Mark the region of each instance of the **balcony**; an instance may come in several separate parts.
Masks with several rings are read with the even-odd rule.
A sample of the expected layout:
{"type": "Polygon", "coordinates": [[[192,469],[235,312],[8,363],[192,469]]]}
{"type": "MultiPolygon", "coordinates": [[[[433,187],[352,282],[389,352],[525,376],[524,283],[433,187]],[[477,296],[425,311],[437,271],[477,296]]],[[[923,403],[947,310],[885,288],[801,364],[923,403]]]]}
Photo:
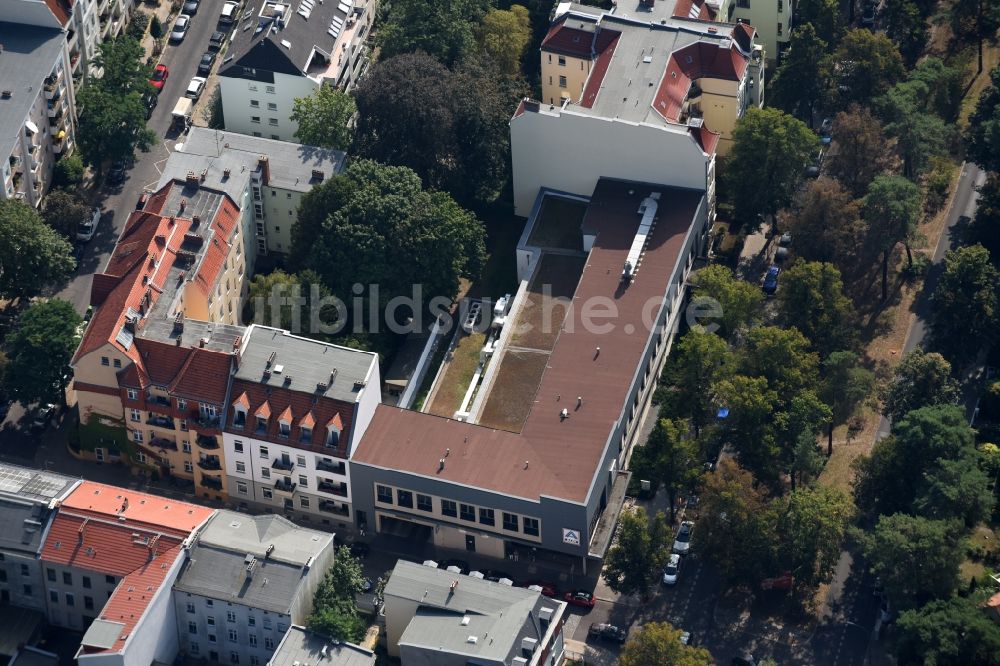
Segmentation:
{"type": "Polygon", "coordinates": [[[171,401],[168,397],[151,394],[147,392],[146,397],[146,403],[153,405],[159,405],[165,407],[171,407],[171,401]]]}
{"type": "Polygon", "coordinates": [[[196,416],[192,420],[196,425],[198,427],[204,429],[219,429],[221,422],[221,418],[218,416],[213,416],[198,412],[196,416]]]}
{"type": "Polygon", "coordinates": [[[321,459],[316,462],[317,470],[324,471],[340,475],[346,475],[346,467],[344,462],[333,463],[325,461],[321,459]]]}
{"type": "Polygon", "coordinates": [[[344,516],[349,516],[350,511],[347,505],[341,505],[339,508],[335,502],[326,500],[321,500],[319,504],[319,509],[321,512],[344,516]]]}
{"type": "Polygon", "coordinates": [[[196,438],[196,442],[199,447],[203,449],[210,450],[219,449],[218,437],[198,434],[196,438]]]}
{"type": "Polygon", "coordinates": [[[278,479],[274,485],[274,489],[276,492],[290,494],[294,493],[297,484],[286,479],[278,479]]]}
{"type": "Polygon", "coordinates": [[[174,420],[170,417],[159,415],[159,416],[151,414],[146,422],[149,425],[170,430],[174,430],[175,428],[174,420]]]}
{"type": "Polygon", "coordinates": [[[153,437],[150,442],[150,444],[153,448],[171,450],[177,451],[177,445],[175,441],[164,438],[157,437],[153,437]]]}
{"type": "Polygon", "coordinates": [[[285,472],[289,472],[294,468],[294,463],[290,460],[279,458],[277,458],[273,461],[272,468],[285,472]]]}
{"type": "Polygon", "coordinates": [[[223,484],[221,479],[214,477],[203,476],[200,481],[201,486],[219,491],[223,490],[223,484]]]}
{"type": "Polygon", "coordinates": [[[209,457],[201,458],[197,464],[200,469],[207,471],[213,471],[211,472],[221,471],[221,463],[217,456],[211,456],[209,457]]]}
{"type": "Polygon", "coordinates": [[[347,497],[348,493],[346,483],[341,483],[337,484],[328,482],[321,482],[318,486],[319,491],[342,497],[347,497]]]}

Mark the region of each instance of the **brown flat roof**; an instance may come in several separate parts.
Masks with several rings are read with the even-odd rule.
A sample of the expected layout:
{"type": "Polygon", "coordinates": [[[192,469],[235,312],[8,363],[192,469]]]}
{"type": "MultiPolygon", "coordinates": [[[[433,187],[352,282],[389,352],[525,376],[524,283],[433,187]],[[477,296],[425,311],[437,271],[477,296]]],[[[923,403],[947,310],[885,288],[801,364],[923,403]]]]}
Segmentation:
{"type": "Polygon", "coordinates": [[[354,461],[537,501],[543,495],[582,503],[586,500],[612,430],[624,410],[628,390],[644,352],[652,321],[660,306],[671,274],[704,193],[659,186],[603,179],[596,186],[584,220],[584,229],[596,231],[596,238],[574,296],[574,308],[562,325],[522,431],[517,434],[421,413],[380,405],[355,454],[354,461]],[[621,281],[622,270],[640,221],[639,204],[653,192],[660,192],[656,220],[634,281],[626,288],[621,281]],[[600,296],[602,303],[590,302],[592,310],[603,312],[614,306],[616,315],[599,319],[590,312],[590,320],[610,330],[582,326],[585,303],[600,296]],[[570,416],[563,420],[559,414],[565,407],[570,416]],[[442,470],[438,462],[449,451],[442,470]]]}

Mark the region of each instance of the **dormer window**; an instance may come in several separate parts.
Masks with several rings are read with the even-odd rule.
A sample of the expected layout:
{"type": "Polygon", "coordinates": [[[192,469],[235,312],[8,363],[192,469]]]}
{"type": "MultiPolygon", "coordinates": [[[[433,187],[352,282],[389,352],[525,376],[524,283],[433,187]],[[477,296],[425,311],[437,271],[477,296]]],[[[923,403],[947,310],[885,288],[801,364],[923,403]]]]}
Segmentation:
{"type": "Polygon", "coordinates": [[[268,427],[268,421],[271,414],[269,403],[266,401],[255,411],[256,425],[256,433],[265,433],[268,427]]]}
{"type": "Polygon", "coordinates": [[[233,403],[233,426],[237,428],[244,428],[247,420],[247,413],[249,409],[249,399],[244,391],[233,403]]]}
{"type": "Polygon", "coordinates": [[[290,436],[291,428],[292,414],[290,406],[285,409],[278,418],[279,424],[279,436],[283,438],[287,438],[290,436]]]}
{"type": "Polygon", "coordinates": [[[256,432],[261,433],[266,431],[268,422],[267,418],[258,415],[256,418],[256,432]]]}
{"type": "Polygon", "coordinates": [[[300,430],[300,441],[304,443],[309,443],[312,439],[312,428],[302,426],[300,430]]]}
{"type": "Polygon", "coordinates": [[[333,418],[331,418],[326,427],[327,431],[327,435],[325,445],[328,447],[335,447],[339,445],[343,426],[342,425],[342,421],[339,414],[335,414],[333,418]]]}

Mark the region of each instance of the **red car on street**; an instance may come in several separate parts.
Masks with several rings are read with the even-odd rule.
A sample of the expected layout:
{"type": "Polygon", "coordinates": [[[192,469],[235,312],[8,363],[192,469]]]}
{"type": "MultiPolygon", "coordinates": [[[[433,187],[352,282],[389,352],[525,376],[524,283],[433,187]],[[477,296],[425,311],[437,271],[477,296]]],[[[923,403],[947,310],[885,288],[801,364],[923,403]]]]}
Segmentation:
{"type": "Polygon", "coordinates": [[[596,600],[593,594],[590,592],[582,590],[565,592],[564,599],[568,604],[590,609],[594,607],[596,600]]]}
{"type": "Polygon", "coordinates": [[[552,598],[557,598],[560,596],[556,585],[548,581],[540,580],[531,580],[523,583],[522,587],[528,588],[533,586],[541,588],[541,593],[545,596],[552,598]]]}
{"type": "Polygon", "coordinates": [[[149,82],[158,92],[162,90],[165,83],[169,76],[169,69],[164,64],[157,64],[155,68],[152,76],[149,80],[149,82]]]}

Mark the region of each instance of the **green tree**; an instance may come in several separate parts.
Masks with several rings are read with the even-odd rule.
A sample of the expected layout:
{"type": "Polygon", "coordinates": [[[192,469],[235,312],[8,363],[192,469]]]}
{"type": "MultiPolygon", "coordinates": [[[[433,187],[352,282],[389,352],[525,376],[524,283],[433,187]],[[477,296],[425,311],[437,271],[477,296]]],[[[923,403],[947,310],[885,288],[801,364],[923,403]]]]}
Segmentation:
{"type": "Polygon", "coordinates": [[[916,4],[910,0],[887,0],[882,13],[882,19],[885,25],[887,34],[898,43],[901,54],[908,65],[914,64],[923,52],[927,40],[925,19],[916,4]]]}
{"type": "Polygon", "coordinates": [[[958,358],[974,355],[987,339],[991,337],[998,321],[998,285],[1000,281],[1000,274],[992,263],[988,249],[979,244],[959,248],[946,254],[944,259],[945,267],[932,296],[933,308],[931,322],[934,337],[940,347],[949,350],[958,358]]]}
{"type": "Polygon", "coordinates": [[[830,154],[825,162],[825,169],[828,174],[840,181],[854,197],[862,197],[876,176],[889,170],[893,164],[892,148],[879,121],[867,107],[853,105],[845,112],[839,112],[834,118],[832,134],[836,142],[837,149],[830,154]]]}
{"type": "Polygon", "coordinates": [[[706,475],[701,497],[699,523],[693,534],[693,546],[699,554],[716,565],[725,580],[752,587],[757,585],[760,581],[777,573],[773,550],[779,541],[777,525],[770,510],[770,498],[763,486],[757,485],[752,474],[728,458],[722,458],[714,472],[706,475]]]}
{"type": "Polygon", "coordinates": [[[781,289],[778,294],[778,308],[781,319],[785,326],[796,328],[805,335],[821,358],[825,358],[833,351],[852,348],[856,342],[852,302],[844,295],[840,272],[831,263],[811,262],[796,262],[784,275],[781,289]]]}
{"type": "Polygon", "coordinates": [[[887,36],[864,29],[855,29],[846,33],[834,55],[834,61],[839,65],[836,69],[839,95],[842,104],[845,108],[852,103],[865,104],[904,78],[905,70],[901,55],[893,42],[887,36]]]}
{"type": "Polygon", "coordinates": [[[811,437],[814,443],[822,426],[830,422],[832,416],[830,407],[821,400],[813,390],[803,390],[793,397],[785,410],[774,415],[775,440],[778,446],[778,459],[774,462],[790,472],[792,491],[796,486],[796,467],[806,461],[798,457],[803,453],[801,449],[801,440],[803,436],[811,437]]]}
{"type": "Polygon", "coordinates": [[[823,486],[812,488],[800,488],[780,502],[780,516],[777,531],[781,536],[783,544],[779,551],[782,567],[792,572],[797,585],[811,589],[829,581],[840,556],[842,543],[853,516],[853,506],[851,498],[838,489],[823,486]]]}
{"type": "Polygon", "coordinates": [[[752,326],[761,318],[762,312],[763,295],[758,287],[743,280],[736,279],[731,270],[719,264],[712,264],[696,272],[692,280],[693,286],[693,303],[707,305],[706,313],[717,313],[720,336],[731,337],[743,328],[752,326]],[[719,309],[713,308],[716,302],[719,309]],[[711,299],[703,301],[699,299],[711,299]]]}
{"type": "Polygon", "coordinates": [[[912,411],[893,426],[893,435],[876,443],[869,456],[858,458],[854,492],[858,509],[870,516],[907,512],[942,520],[959,519],[969,526],[988,516],[992,505],[989,479],[978,465],[981,455],[975,446],[975,434],[965,420],[961,407],[949,405],[938,405],[912,411]]]}
{"type": "Polygon", "coordinates": [[[527,8],[514,3],[508,10],[498,9],[490,9],[483,18],[482,22],[478,29],[478,36],[480,47],[493,62],[500,72],[511,77],[519,76],[522,57],[531,38],[530,16],[527,8]]]}
{"type": "Polygon", "coordinates": [[[864,541],[864,552],[872,573],[881,578],[887,595],[898,609],[915,608],[930,601],[949,597],[957,589],[959,565],[964,558],[964,541],[959,524],[900,514],[880,517],[872,534],[864,541]]]}
{"type": "Polygon", "coordinates": [[[959,115],[964,94],[965,74],[961,67],[946,64],[941,58],[930,56],[922,59],[910,73],[910,79],[923,82],[927,87],[930,95],[926,104],[927,108],[946,122],[954,122],[959,115]]]}
{"type": "Polygon", "coordinates": [[[75,238],[80,223],[90,218],[91,209],[83,199],[78,194],[64,190],[57,189],[50,192],[45,198],[42,211],[43,221],[50,227],[66,238],[71,240],[75,238]]]}
{"type": "Polygon", "coordinates": [[[103,74],[99,77],[91,77],[91,82],[77,92],[77,108],[81,109],[76,136],[83,160],[100,172],[105,161],[132,158],[137,147],[146,153],[158,140],[157,134],[146,127],[147,108],[143,98],[151,89],[148,80],[152,73],[152,66],[146,63],[144,50],[137,40],[125,36],[101,43],[93,66],[103,74]]]}
{"type": "Polygon", "coordinates": [[[160,39],[163,35],[163,27],[161,22],[156,14],[152,14],[149,28],[150,34],[154,39],[160,39]]]}
{"type": "Polygon", "coordinates": [[[860,365],[859,356],[854,352],[841,350],[830,353],[823,362],[823,377],[820,387],[820,396],[831,409],[831,418],[828,423],[827,436],[827,455],[833,455],[833,431],[835,426],[844,423],[857,412],[859,405],[870,395],[874,385],[874,374],[860,365]]]}
{"type": "Polygon", "coordinates": [[[933,99],[929,85],[917,78],[896,85],[876,101],[886,122],[886,133],[896,139],[897,151],[902,159],[904,176],[915,178],[926,170],[932,158],[946,156],[954,135],[952,128],[928,108],[928,103],[933,99]]]}
{"type": "MultiPolygon", "coordinates": [[[[352,162],[347,170],[311,190],[302,200],[297,224],[293,228],[293,257],[297,258],[297,269],[307,268],[316,272],[332,293],[346,303],[354,297],[353,284],[378,285],[377,295],[370,287],[362,298],[384,305],[397,296],[413,297],[414,285],[419,285],[421,293],[418,301],[426,308],[435,308],[434,297],[450,300],[457,293],[460,279],[477,276],[485,259],[485,235],[482,225],[472,214],[458,206],[447,193],[423,191],[418,176],[407,168],[385,166],[366,160],[352,162]]],[[[422,314],[398,312],[401,317],[422,314]]]]}
{"type": "Polygon", "coordinates": [[[225,129],[224,113],[220,87],[216,87],[212,93],[208,105],[208,112],[209,114],[207,123],[209,128],[214,129],[225,129]]]}
{"type": "Polygon", "coordinates": [[[428,187],[447,190],[462,202],[489,202],[496,197],[506,181],[509,167],[509,118],[518,93],[511,93],[490,70],[470,61],[453,73],[426,54],[409,54],[381,61],[373,68],[355,90],[358,116],[355,146],[360,155],[382,162],[412,168],[428,187]]]}
{"type": "Polygon", "coordinates": [[[865,220],[868,226],[868,237],[873,246],[879,248],[882,253],[882,301],[888,297],[888,264],[893,249],[899,243],[903,243],[907,253],[908,263],[912,267],[912,255],[910,241],[920,220],[922,211],[922,199],[919,187],[902,176],[882,175],[876,177],[869,186],[863,209],[865,220]]]}
{"type": "MultiPolygon", "coordinates": [[[[835,49],[844,33],[844,23],[840,10],[840,3],[835,0],[801,0],[797,5],[795,10],[796,30],[800,30],[811,24],[818,37],[826,43],[831,50],[835,49]]],[[[792,49],[794,49],[794,36],[792,49]]]]}
{"type": "Polygon", "coordinates": [[[892,421],[899,421],[910,412],[923,407],[944,404],[953,404],[959,399],[959,385],[951,376],[951,364],[940,354],[916,348],[904,356],[896,369],[893,380],[882,390],[883,414],[892,421]]]}
{"type": "Polygon", "coordinates": [[[75,189],[82,183],[84,176],[85,169],[82,161],[76,152],[71,155],[64,155],[55,165],[53,175],[53,186],[65,189],[75,189]]]}
{"type": "Polygon", "coordinates": [[[991,171],[988,176],[986,182],[978,188],[979,195],[976,208],[976,216],[971,227],[972,240],[981,244],[988,249],[993,256],[1000,256],[1000,174],[991,171]]]}
{"type": "Polygon", "coordinates": [[[475,47],[475,27],[486,14],[489,8],[489,0],[395,0],[389,9],[387,22],[379,31],[377,42],[383,61],[398,55],[424,52],[449,67],[457,63],[475,47]]]}
{"type": "Polygon", "coordinates": [[[808,432],[802,432],[796,440],[790,472],[792,485],[799,487],[807,485],[820,474],[825,464],[825,460],[817,444],[815,435],[808,432]]]}
{"type": "Polygon", "coordinates": [[[860,272],[864,253],[864,225],[860,217],[860,204],[838,181],[831,178],[822,177],[810,181],[795,203],[794,209],[781,224],[793,234],[796,254],[807,261],[829,262],[837,266],[844,275],[850,276],[860,272]]]}
{"type": "Polygon", "coordinates": [[[704,648],[683,644],[680,639],[682,631],[665,622],[650,622],[642,625],[631,637],[623,648],[617,662],[618,666],[648,666],[655,664],[678,666],[713,666],[715,662],[710,653],[704,648]]]}
{"type": "Polygon", "coordinates": [[[934,601],[922,607],[901,613],[897,621],[896,656],[899,664],[962,664],[968,666],[995,666],[1000,649],[1000,630],[970,598],[956,597],[951,599],[934,601]]]}
{"type": "Polygon", "coordinates": [[[689,418],[696,436],[700,436],[701,429],[715,417],[714,385],[727,374],[732,365],[732,356],[725,341],[714,334],[696,328],[688,331],[678,342],[668,358],[657,397],[671,415],[689,418]]]}
{"type": "Polygon", "coordinates": [[[25,405],[36,403],[61,403],[65,377],[69,371],[69,363],[79,341],[76,331],[82,320],[69,302],[57,299],[34,303],[25,310],[18,319],[16,328],[7,340],[7,352],[9,361],[5,370],[5,387],[13,398],[25,405]]]}
{"type": "Polygon", "coordinates": [[[731,198],[734,202],[736,217],[743,222],[757,223],[760,216],[772,215],[790,203],[804,175],[804,170],[818,147],[818,138],[805,124],[793,117],[773,108],[758,109],[752,106],[738,122],[733,133],[733,144],[726,166],[732,186],[731,198]]]}
{"type": "Polygon", "coordinates": [[[643,465],[637,467],[634,453],[632,469],[634,473],[658,485],[663,483],[668,493],[670,509],[670,523],[674,522],[676,515],[676,499],[679,492],[694,490],[698,483],[702,469],[702,457],[700,447],[696,439],[686,436],[686,425],[682,422],[669,419],[659,419],[653,429],[644,446],[639,448],[643,453],[643,465]]]}
{"type": "Polygon", "coordinates": [[[40,294],[46,287],[55,285],[69,277],[75,267],[71,245],[55,231],[47,226],[35,210],[27,204],[14,200],[0,201],[0,297],[9,299],[18,298],[29,298],[40,294]]]}
{"type": "Polygon", "coordinates": [[[612,590],[624,595],[637,594],[645,598],[659,577],[669,550],[668,536],[671,532],[666,525],[666,517],[661,513],[657,514],[651,523],[644,508],[638,507],[630,511],[623,511],[619,519],[618,538],[609,550],[604,563],[603,577],[612,590]]]}
{"type": "Polygon", "coordinates": [[[776,464],[780,453],[773,429],[773,420],[779,398],[778,393],[768,386],[768,381],[763,377],[752,377],[738,375],[718,383],[716,387],[719,403],[728,409],[729,413],[724,423],[725,435],[736,451],[740,464],[762,479],[774,485],[781,471],[776,464]]]}
{"type": "Polygon", "coordinates": [[[357,109],[353,97],[347,93],[339,90],[332,86],[322,85],[309,97],[296,98],[293,102],[293,109],[290,119],[299,125],[294,135],[302,144],[347,151],[350,147],[352,138],[350,124],[357,109]]]}
{"type": "Polygon", "coordinates": [[[305,270],[298,274],[289,274],[279,269],[267,274],[256,274],[250,284],[245,320],[261,324],[285,329],[297,334],[318,339],[324,339],[321,328],[332,329],[344,321],[335,304],[326,302],[330,296],[330,291],[314,271],[305,270]]]}
{"type": "Polygon", "coordinates": [[[818,384],[818,356],[811,350],[809,341],[796,328],[784,329],[774,326],[760,326],[749,332],[740,362],[740,371],[749,376],[766,378],[769,387],[779,394],[782,406],[790,401],[801,391],[815,388],[818,384]]]}
{"type": "Polygon", "coordinates": [[[821,105],[825,95],[825,83],[829,77],[829,60],[827,56],[828,43],[819,37],[814,26],[808,22],[796,27],[790,39],[790,47],[770,83],[769,100],[775,106],[806,121],[811,119],[815,108],[821,105]]]}
{"type": "Polygon", "coordinates": [[[352,555],[346,546],[342,546],[335,554],[334,561],[325,574],[317,589],[313,602],[313,609],[308,621],[309,628],[331,638],[354,642],[360,641],[364,634],[366,624],[359,614],[355,601],[355,595],[362,591],[365,579],[360,561],[352,555]]]}
{"type": "Polygon", "coordinates": [[[969,120],[966,136],[966,148],[969,158],[984,169],[993,172],[1000,172],[1000,67],[995,67],[990,73],[991,85],[985,88],[981,94],[974,111],[969,120]]]}

